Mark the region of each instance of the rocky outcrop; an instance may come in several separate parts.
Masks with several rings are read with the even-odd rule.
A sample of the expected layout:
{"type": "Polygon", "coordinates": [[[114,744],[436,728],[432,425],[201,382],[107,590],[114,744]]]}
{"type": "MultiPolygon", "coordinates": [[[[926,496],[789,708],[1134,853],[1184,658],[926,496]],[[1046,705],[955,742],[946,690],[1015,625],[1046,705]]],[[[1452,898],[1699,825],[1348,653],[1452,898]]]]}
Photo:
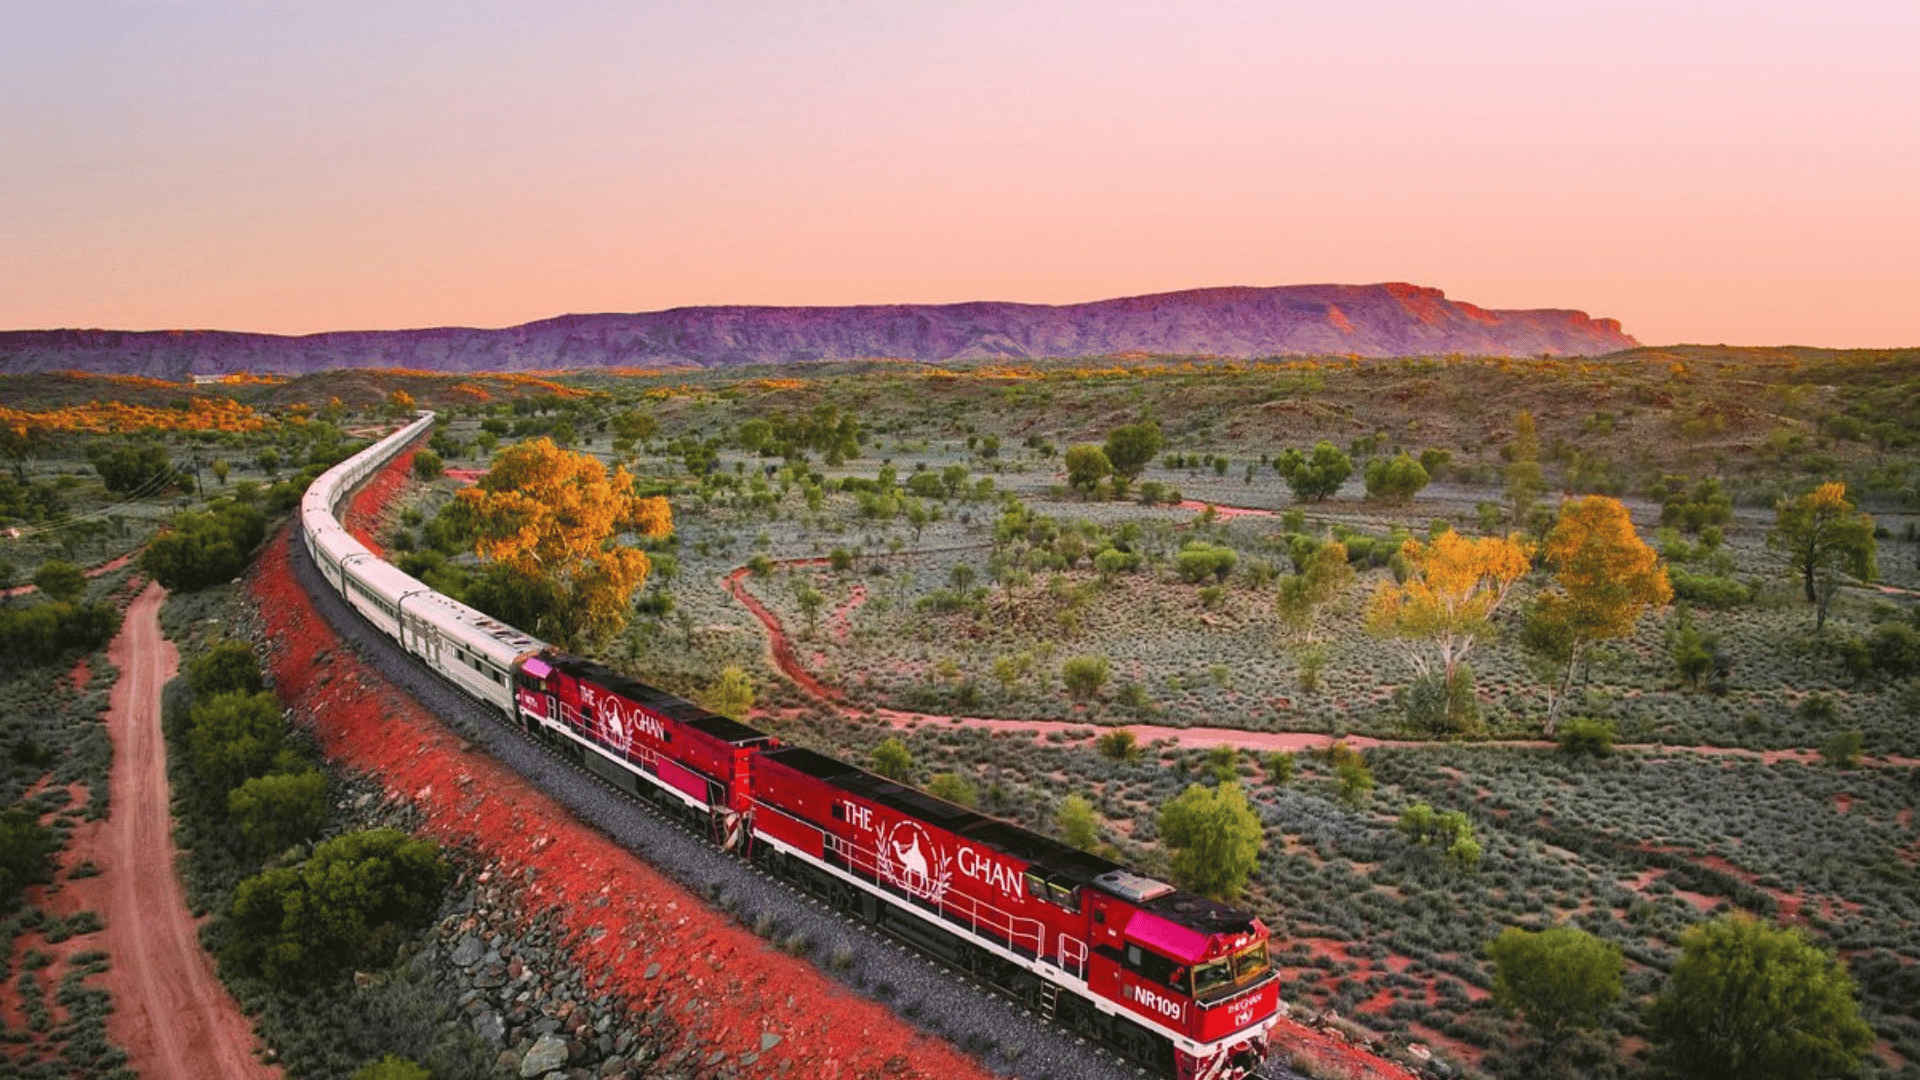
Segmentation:
{"type": "Polygon", "coordinates": [[[694,307],[639,314],[571,315],[499,330],[453,328],[329,333],[298,337],[211,331],[50,330],[0,333],[0,372],[75,370],[175,379],[238,372],[294,374],[353,366],[462,372],[632,367],[695,367],[887,358],[933,363],[1095,356],[1134,352],[1238,358],[1296,355],[1414,356],[1455,354],[1511,356],[1600,354],[1636,346],[1617,321],[1559,309],[1499,311],[1447,299],[1439,289],[1397,284],[1211,288],[1059,306],[992,302],[834,307],[694,307]]]}

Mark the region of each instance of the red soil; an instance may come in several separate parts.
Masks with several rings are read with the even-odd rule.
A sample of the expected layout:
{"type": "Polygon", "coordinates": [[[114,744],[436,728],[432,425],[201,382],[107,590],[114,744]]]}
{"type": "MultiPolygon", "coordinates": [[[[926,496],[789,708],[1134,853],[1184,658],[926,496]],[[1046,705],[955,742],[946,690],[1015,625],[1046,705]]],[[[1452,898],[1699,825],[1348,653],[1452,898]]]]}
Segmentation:
{"type": "MultiPolygon", "coordinates": [[[[277,1080],[281,1070],[261,1064],[252,1054],[256,1043],[248,1020],[215,976],[211,959],[199,946],[198,929],[174,869],[164,745],[160,725],[160,690],[177,668],[177,651],[160,633],[157,613],[165,592],[156,585],[148,587],[130,606],[122,630],[109,645],[108,656],[121,673],[110,694],[107,721],[115,752],[109,778],[109,816],[103,821],[84,821],[72,831],[53,885],[31,889],[28,900],[57,918],[88,909],[99,914],[105,929],[49,946],[35,934],[23,934],[15,946],[20,954],[30,945],[54,957],[43,985],[57,1024],[63,1012],[52,992],[72,953],[103,948],[113,960],[109,969],[84,981],[111,994],[115,1007],[106,1022],[108,1037],[127,1052],[132,1071],[157,1080],[200,1080],[207,1077],[277,1080]],[[89,861],[102,871],[95,876],[68,881],[69,870],[89,861]]],[[[76,784],[73,810],[84,808],[91,794],[76,784]]],[[[9,1030],[21,1021],[16,1007],[6,1010],[9,1030]]]]}
{"type": "Polygon", "coordinates": [[[1201,513],[1211,509],[1217,519],[1225,520],[1240,517],[1270,517],[1277,516],[1275,511],[1263,509],[1220,505],[1194,500],[1185,500],[1175,505],[1180,509],[1201,513]]]}
{"type": "MultiPolygon", "coordinates": [[[[728,1063],[757,1054],[756,1073],[800,1076],[986,1078],[984,1069],[946,1043],[916,1031],[879,1005],[858,996],[706,907],[699,899],[589,827],[493,759],[472,750],[373,669],[342,650],[288,571],[286,544],[276,539],[258,563],[250,586],[263,618],[276,687],[298,716],[312,719],[317,737],[329,756],[381,779],[392,798],[409,800],[424,816],[424,832],[445,844],[466,849],[496,872],[522,880],[528,909],[556,909],[573,935],[573,957],[592,983],[643,1011],[661,1007],[685,1026],[679,1049],[720,1050],[728,1063]],[[779,1043],[763,1050],[763,1033],[781,1036],[779,1043]]],[[[356,510],[368,508],[371,499],[355,499],[356,510]]]]}
{"type": "Polygon", "coordinates": [[[343,527],[377,556],[384,556],[383,548],[373,539],[385,506],[406,486],[418,443],[402,451],[389,466],[377,473],[349,500],[341,515],[343,527]]]}

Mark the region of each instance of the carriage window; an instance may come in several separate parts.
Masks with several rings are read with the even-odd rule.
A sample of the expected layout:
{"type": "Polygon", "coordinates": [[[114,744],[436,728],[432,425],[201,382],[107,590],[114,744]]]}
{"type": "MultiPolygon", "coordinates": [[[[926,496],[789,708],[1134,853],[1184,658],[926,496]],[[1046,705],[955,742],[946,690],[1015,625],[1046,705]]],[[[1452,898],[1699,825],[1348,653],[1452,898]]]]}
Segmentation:
{"type": "Polygon", "coordinates": [[[1047,898],[1046,883],[1041,875],[1032,871],[1027,871],[1024,876],[1027,891],[1031,896],[1043,900],[1047,898]]]}
{"type": "Polygon", "coordinates": [[[1048,899],[1053,903],[1072,912],[1077,912],[1079,908],[1077,892],[1056,882],[1049,882],[1049,894],[1048,899]]]}

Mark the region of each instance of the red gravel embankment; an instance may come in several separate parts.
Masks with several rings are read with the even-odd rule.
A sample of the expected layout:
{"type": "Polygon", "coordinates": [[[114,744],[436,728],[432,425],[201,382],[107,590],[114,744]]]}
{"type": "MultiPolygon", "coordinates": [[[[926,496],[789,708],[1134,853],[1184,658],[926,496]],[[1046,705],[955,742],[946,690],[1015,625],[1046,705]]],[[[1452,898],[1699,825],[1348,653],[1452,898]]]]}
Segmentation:
{"type": "Polygon", "coordinates": [[[751,1059],[760,1075],[983,1079],[990,1074],[951,1046],[914,1030],[881,1006],[858,996],[718,914],[663,875],[591,829],[490,757],[475,752],[371,668],[339,648],[330,630],[291,575],[285,542],[275,539],[260,560],[250,585],[262,616],[275,685],[297,716],[310,719],[328,756],[379,778],[393,797],[407,799],[424,814],[426,833],[446,845],[462,847],[523,882],[528,909],[554,908],[576,937],[572,953],[592,984],[605,974],[606,993],[624,997],[635,1010],[663,1009],[686,1025],[682,1038],[729,1064],[751,1059]]]}

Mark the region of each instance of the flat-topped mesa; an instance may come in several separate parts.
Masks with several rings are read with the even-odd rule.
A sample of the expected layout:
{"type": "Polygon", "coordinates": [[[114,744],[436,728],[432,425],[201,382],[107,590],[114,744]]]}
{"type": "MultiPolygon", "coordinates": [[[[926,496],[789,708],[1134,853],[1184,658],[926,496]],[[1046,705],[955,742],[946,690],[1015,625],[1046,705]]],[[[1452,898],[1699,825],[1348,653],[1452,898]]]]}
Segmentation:
{"type": "Polygon", "coordinates": [[[22,373],[73,370],[175,379],[240,372],[293,375],[328,369],[370,367],[466,372],[600,368],[708,367],[891,357],[931,363],[1148,353],[1245,359],[1293,355],[1421,356],[1425,355],[1590,356],[1635,347],[1618,321],[1564,309],[1494,310],[1447,299],[1441,290],[1403,283],[1206,288],[1063,305],[984,302],[827,307],[705,306],[635,314],[569,315],[497,330],[461,328],[334,332],[295,337],[220,331],[147,331],[67,330],[0,332],[0,372],[22,373]]]}

